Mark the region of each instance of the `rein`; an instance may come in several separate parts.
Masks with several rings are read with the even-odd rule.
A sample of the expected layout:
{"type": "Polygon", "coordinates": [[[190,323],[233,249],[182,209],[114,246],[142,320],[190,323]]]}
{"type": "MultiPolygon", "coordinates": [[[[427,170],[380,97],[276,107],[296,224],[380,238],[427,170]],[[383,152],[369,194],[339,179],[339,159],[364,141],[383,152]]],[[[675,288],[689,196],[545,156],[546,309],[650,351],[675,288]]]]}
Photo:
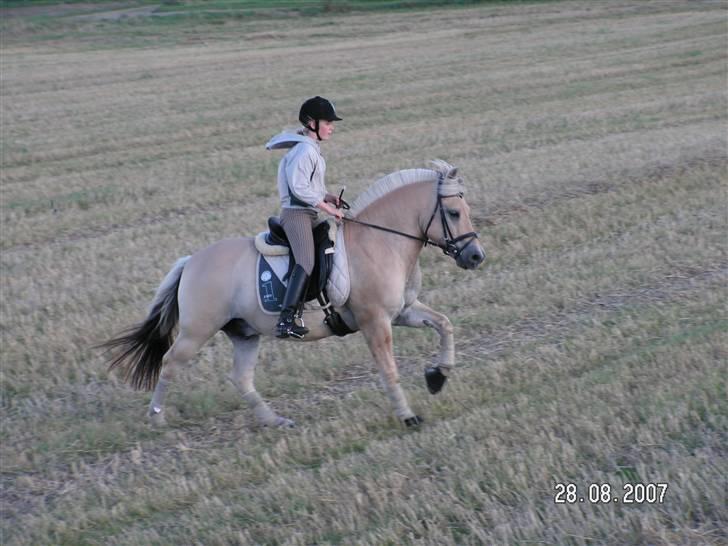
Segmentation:
{"type": "Polygon", "coordinates": [[[427,244],[440,245],[426,238],[419,237],[382,226],[361,221],[351,218],[347,217],[343,217],[343,221],[354,223],[379,230],[398,235],[415,240],[422,242],[427,246],[427,244]]]}
{"type": "MultiPolygon", "coordinates": [[[[343,217],[343,221],[354,223],[422,242],[425,246],[432,245],[442,249],[444,254],[456,259],[478,236],[476,232],[470,232],[454,238],[446,216],[442,201],[445,198],[458,196],[462,198],[462,193],[443,196],[438,193],[437,198],[437,202],[424,233],[425,237],[420,237],[386,227],[357,220],[355,218],[343,217]],[[430,239],[427,235],[439,207],[445,241],[445,244],[438,243],[430,239]],[[460,249],[457,243],[467,239],[467,241],[460,249]]],[[[348,209],[348,202],[344,208],[348,209]]],[[[345,203],[339,195],[340,200],[345,203]]]]}

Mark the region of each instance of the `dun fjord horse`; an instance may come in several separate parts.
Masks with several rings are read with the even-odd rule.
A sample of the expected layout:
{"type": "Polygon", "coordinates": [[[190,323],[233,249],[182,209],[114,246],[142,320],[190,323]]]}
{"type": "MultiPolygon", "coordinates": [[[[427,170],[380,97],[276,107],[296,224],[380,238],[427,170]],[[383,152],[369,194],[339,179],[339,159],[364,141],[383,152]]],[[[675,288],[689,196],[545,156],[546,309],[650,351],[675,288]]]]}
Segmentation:
{"type": "MultiPolygon", "coordinates": [[[[343,231],[351,285],[348,301],[338,310],[351,328],[362,332],[379,370],[381,379],[398,418],[410,427],[422,421],[410,408],[399,382],[398,368],[393,355],[392,326],[431,327],[440,335],[440,349],[435,364],[426,371],[426,379],[431,392],[439,392],[454,364],[453,326],[446,316],[431,309],[416,299],[421,286],[421,272],[418,262],[419,255],[428,242],[439,247],[463,269],[475,269],[484,261],[485,254],[472,227],[461,179],[457,177],[457,169],[442,161],[434,161],[435,169],[411,169],[396,172],[379,180],[354,202],[343,231]]],[[[148,414],[153,424],[163,424],[165,396],[176,369],[193,358],[202,345],[221,329],[234,345],[234,364],[229,377],[262,425],[291,427],[294,422],[276,414],[254,388],[254,375],[261,335],[274,338],[277,317],[261,312],[256,293],[256,265],[258,253],[252,237],[223,240],[177,261],[158,288],[146,319],[102,346],[121,350],[111,363],[111,368],[122,368],[126,379],[136,388],[154,390],[148,414]]],[[[302,341],[314,341],[333,334],[323,321],[324,311],[308,312],[306,323],[311,330],[302,341]]]]}

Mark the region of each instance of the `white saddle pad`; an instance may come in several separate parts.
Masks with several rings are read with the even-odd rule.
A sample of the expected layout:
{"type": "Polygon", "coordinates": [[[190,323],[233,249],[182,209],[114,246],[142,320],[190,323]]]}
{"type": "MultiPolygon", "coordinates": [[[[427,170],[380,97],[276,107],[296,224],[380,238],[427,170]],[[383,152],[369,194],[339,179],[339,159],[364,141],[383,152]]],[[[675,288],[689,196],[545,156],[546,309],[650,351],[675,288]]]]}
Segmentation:
{"type": "Polygon", "coordinates": [[[344,230],[343,227],[338,230],[336,239],[333,266],[331,273],[327,281],[327,286],[326,290],[333,307],[343,307],[349,298],[350,292],[350,278],[347,257],[344,240],[344,230]]]}

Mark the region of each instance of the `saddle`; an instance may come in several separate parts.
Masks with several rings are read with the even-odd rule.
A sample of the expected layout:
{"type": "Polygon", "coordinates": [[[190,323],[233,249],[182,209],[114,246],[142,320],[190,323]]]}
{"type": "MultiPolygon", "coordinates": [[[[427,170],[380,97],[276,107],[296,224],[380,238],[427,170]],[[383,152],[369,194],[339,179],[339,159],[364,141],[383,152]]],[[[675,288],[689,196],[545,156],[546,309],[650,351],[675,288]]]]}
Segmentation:
{"type": "MultiPolygon", "coordinates": [[[[285,285],[296,264],[287,236],[278,217],[269,217],[268,222],[268,232],[260,233],[255,240],[255,245],[260,254],[258,269],[259,286],[258,284],[259,300],[264,311],[275,313],[280,311],[280,303],[285,292],[285,285]]],[[[304,298],[305,303],[317,299],[327,317],[323,320],[335,334],[341,336],[352,332],[333,308],[326,290],[333,270],[340,271],[342,265],[336,265],[334,260],[337,237],[337,224],[332,220],[325,220],[314,227],[313,234],[315,249],[315,263],[304,298]]],[[[334,303],[341,300],[338,286],[334,285],[336,296],[334,303]]],[[[341,246],[344,241],[338,236],[341,246]]],[[[336,275],[337,280],[342,275],[336,275]]]]}
{"type": "MultiPolygon", "coordinates": [[[[332,269],[335,239],[335,223],[334,227],[334,235],[331,236],[332,227],[330,221],[324,221],[315,226],[313,232],[315,251],[315,263],[304,299],[304,301],[310,301],[316,299],[320,293],[325,290],[327,280],[332,269]]],[[[296,264],[294,255],[290,248],[288,239],[278,217],[269,217],[268,222],[269,232],[264,236],[266,245],[284,247],[288,248],[289,262],[288,270],[282,281],[287,281],[296,264]]]]}

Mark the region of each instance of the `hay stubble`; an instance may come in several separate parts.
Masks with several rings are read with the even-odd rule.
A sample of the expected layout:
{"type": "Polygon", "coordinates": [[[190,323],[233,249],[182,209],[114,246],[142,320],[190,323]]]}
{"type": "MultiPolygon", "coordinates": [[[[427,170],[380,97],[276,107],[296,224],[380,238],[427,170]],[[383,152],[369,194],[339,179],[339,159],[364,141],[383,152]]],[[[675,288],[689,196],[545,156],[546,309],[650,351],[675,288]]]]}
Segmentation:
{"type": "Polygon", "coordinates": [[[326,543],[349,544],[615,543],[724,544],[728,431],[726,398],[726,121],[724,9],[712,2],[579,2],[327,17],[302,30],[296,18],[280,21],[269,35],[270,21],[226,26],[199,45],[130,47],[120,25],[103,48],[69,35],[59,45],[12,34],[3,47],[2,292],[2,540],[10,544],[326,543]],[[300,99],[317,92],[333,96],[345,120],[326,149],[330,186],[356,194],[379,175],[441,157],[459,166],[469,185],[468,197],[490,259],[478,273],[464,273],[436,252],[424,252],[425,302],[448,314],[455,323],[459,369],[438,398],[427,395],[420,372],[436,346],[431,333],[399,330],[394,337],[406,390],[428,422],[417,434],[401,430],[391,417],[362,339],[327,340],[301,354],[296,346],[268,343],[262,348],[258,387],[277,409],[301,423],[294,432],[259,430],[224,378],[232,358],[229,343],[218,335],[172,389],[170,428],[156,433],[140,421],[147,398],[110,378],[89,345],[141,317],[156,286],[174,260],[222,237],[256,232],[278,207],[273,185],[277,157],[261,148],[269,136],[293,120],[300,99]],[[554,505],[555,481],[579,483],[668,482],[664,505],[554,505]],[[313,69],[326,89],[313,86],[313,69]]]}

